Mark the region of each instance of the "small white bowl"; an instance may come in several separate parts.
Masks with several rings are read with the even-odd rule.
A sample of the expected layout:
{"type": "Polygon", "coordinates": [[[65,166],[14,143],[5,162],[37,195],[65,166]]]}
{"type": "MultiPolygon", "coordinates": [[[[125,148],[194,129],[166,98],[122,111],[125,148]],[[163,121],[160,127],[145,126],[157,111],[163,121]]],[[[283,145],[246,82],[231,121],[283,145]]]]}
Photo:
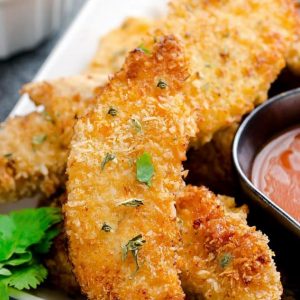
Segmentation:
{"type": "Polygon", "coordinates": [[[67,7],[66,0],[0,0],[0,59],[7,58],[12,55],[23,50],[29,50],[35,47],[44,39],[60,27],[65,11],[67,7]]]}

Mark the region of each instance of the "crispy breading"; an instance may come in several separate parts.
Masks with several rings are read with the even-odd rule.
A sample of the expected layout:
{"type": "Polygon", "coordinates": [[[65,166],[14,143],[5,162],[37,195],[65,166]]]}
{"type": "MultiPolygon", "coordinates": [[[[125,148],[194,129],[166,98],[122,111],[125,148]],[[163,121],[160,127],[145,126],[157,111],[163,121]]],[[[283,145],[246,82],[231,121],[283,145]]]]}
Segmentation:
{"type": "Polygon", "coordinates": [[[279,300],[282,293],[282,287],[280,281],[280,276],[276,269],[272,256],[274,255],[268,246],[268,238],[255,228],[248,226],[246,221],[247,207],[235,208],[234,198],[222,196],[217,196],[205,188],[188,186],[176,202],[177,212],[181,228],[182,246],[179,250],[182,287],[189,292],[203,295],[204,299],[221,300],[255,300],[279,300]]]}
{"type": "Polygon", "coordinates": [[[60,184],[65,181],[65,172],[67,156],[67,151],[63,146],[59,138],[59,132],[45,113],[34,112],[24,117],[13,117],[1,124],[0,131],[0,202],[14,201],[20,198],[33,195],[40,191],[47,196],[53,193],[60,184]]]}
{"type": "Polygon", "coordinates": [[[253,109],[254,105],[266,99],[270,84],[274,81],[285,64],[285,57],[293,40],[296,29],[296,13],[293,0],[230,0],[216,1],[174,0],[170,5],[170,11],[161,26],[164,33],[170,32],[181,38],[187,55],[190,59],[190,70],[191,76],[185,92],[186,98],[191,108],[200,110],[198,142],[203,143],[209,141],[215,132],[240,120],[243,115],[253,109]]]}
{"type": "Polygon", "coordinates": [[[237,191],[238,182],[233,169],[232,154],[232,145],[235,134],[240,124],[236,123],[229,127],[215,133],[211,141],[196,149],[190,148],[187,154],[188,159],[184,164],[185,169],[188,169],[189,171],[186,181],[190,184],[198,186],[204,185],[216,192],[228,195],[231,195],[237,191]]]}
{"type": "Polygon", "coordinates": [[[100,39],[99,45],[97,51],[88,67],[85,72],[89,74],[112,74],[120,70],[128,53],[139,46],[142,46],[145,38],[153,26],[154,21],[147,20],[144,18],[134,18],[132,17],[127,19],[123,22],[121,26],[113,30],[100,39]]]}
{"type": "Polygon", "coordinates": [[[102,87],[107,81],[107,76],[103,75],[78,75],[75,76],[57,79],[50,81],[45,81],[29,83],[24,86],[21,91],[23,94],[27,93],[33,102],[37,105],[42,105],[53,120],[60,131],[61,139],[64,143],[64,145],[68,147],[73,134],[73,128],[76,120],[87,113],[95,104],[95,96],[101,92],[102,87]]]}
{"type": "Polygon", "coordinates": [[[299,1],[295,0],[298,13],[297,26],[296,34],[294,36],[294,41],[291,46],[289,50],[286,58],[288,67],[294,74],[299,76],[300,74],[300,6],[299,1]]]}
{"type": "Polygon", "coordinates": [[[75,269],[75,273],[84,293],[91,299],[183,299],[176,263],[176,246],[179,236],[176,228],[175,197],[174,193],[183,187],[181,160],[185,159],[188,137],[194,135],[196,126],[188,107],[185,106],[184,97],[181,93],[187,74],[185,58],[178,43],[173,37],[169,36],[155,45],[151,56],[138,49],[130,53],[122,70],[114,76],[99,98],[97,109],[77,122],[68,163],[68,200],[64,207],[66,218],[66,230],[69,237],[70,256],[75,269]],[[145,152],[149,154],[155,171],[150,185],[140,182],[137,177],[136,161],[145,152]],[[145,241],[137,255],[140,268],[136,274],[134,261],[129,250],[127,259],[122,258],[122,248],[140,233],[145,241]],[[137,207],[120,206],[119,202],[133,198],[143,200],[144,205],[137,207]],[[164,88],[157,87],[160,77],[168,82],[168,86],[164,88]],[[111,227],[111,233],[101,230],[105,222],[111,227]],[[111,108],[116,109],[116,116],[109,114],[111,108]],[[107,161],[107,155],[111,155],[111,159],[107,161]]]}

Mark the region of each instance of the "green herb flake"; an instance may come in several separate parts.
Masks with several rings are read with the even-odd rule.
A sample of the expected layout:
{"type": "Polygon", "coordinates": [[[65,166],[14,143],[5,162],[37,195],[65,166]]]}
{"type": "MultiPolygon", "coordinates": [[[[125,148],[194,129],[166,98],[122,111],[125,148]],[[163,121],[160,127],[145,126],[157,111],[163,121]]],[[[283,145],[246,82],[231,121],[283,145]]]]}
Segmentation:
{"type": "Polygon", "coordinates": [[[136,131],[138,133],[142,131],[142,126],[141,124],[137,119],[133,118],[132,119],[131,118],[132,124],[136,131]]]}
{"type": "Polygon", "coordinates": [[[106,164],[111,161],[115,159],[115,155],[113,154],[107,153],[104,158],[102,162],[101,163],[101,170],[103,171],[105,167],[106,164]]]}
{"type": "Polygon", "coordinates": [[[150,50],[146,48],[143,44],[141,44],[135,49],[142,52],[148,55],[152,54],[151,53],[150,50]]]}
{"type": "Polygon", "coordinates": [[[7,153],[2,156],[5,158],[10,159],[11,158],[13,154],[11,153],[7,153]]]}
{"type": "Polygon", "coordinates": [[[142,205],[144,205],[144,204],[143,200],[139,199],[136,199],[132,198],[134,199],[129,199],[120,203],[119,202],[119,206],[134,207],[138,207],[142,205]]]}
{"type": "Polygon", "coordinates": [[[104,222],[101,229],[102,230],[106,232],[110,232],[112,229],[112,227],[104,222]]]}
{"type": "Polygon", "coordinates": [[[108,111],[108,114],[112,116],[116,116],[117,114],[117,110],[115,108],[111,107],[110,107],[108,111]]]}
{"type": "Polygon", "coordinates": [[[233,258],[231,254],[229,253],[224,253],[221,257],[219,261],[219,263],[222,268],[226,268],[229,265],[233,258]]]}
{"type": "Polygon", "coordinates": [[[138,181],[142,183],[146,183],[149,186],[151,186],[151,180],[154,174],[154,167],[152,163],[151,155],[146,152],[145,152],[137,159],[136,164],[136,176],[138,181]]]}
{"type": "Polygon", "coordinates": [[[45,134],[39,134],[41,135],[37,135],[33,136],[32,140],[32,144],[35,145],[40,145],[46,141],[47,137],[47,135],[45,134]]]}
{"type": "Polygon", "coordinates": [[[126,245],[122,246],[122,261],[125,261],[128,255],[128,252],[131,252],[133,258],[135,262],[136,268],[133,274],[131,275],[135,275],[139,269],[138,256],[139,251],[143,245],[146,241],[147,240],[144,240],[141,234],[137,235],[137,236],[130,240],[128,242],[126,245]]]}
{"type": "Polygon", "coordinates": [[[43,116],[46,121],[53,122],[53,119],[52,118],[47,111],[44,110],[42,113],[43,116]]]}
{"type": "Polygon", "coordinates": [[[161,89],[166,89],[168,85],[166,82],[161,79],[160,78],[157,84],[157,88],[158,87],[161,89]]]}

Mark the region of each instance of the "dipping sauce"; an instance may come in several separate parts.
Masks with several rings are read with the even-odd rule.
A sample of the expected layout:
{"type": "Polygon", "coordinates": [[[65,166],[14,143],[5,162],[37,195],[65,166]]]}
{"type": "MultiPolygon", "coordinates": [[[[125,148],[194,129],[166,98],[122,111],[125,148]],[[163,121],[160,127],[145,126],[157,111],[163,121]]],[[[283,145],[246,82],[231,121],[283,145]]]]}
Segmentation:
{"type": "Polygon", "coordinates": [[[252,183],[279,206],[299,222],[300,222],[300,126],[296,128],[295,127],[277,136],[262,149],[255,158],[252,169],[252,183]]]}

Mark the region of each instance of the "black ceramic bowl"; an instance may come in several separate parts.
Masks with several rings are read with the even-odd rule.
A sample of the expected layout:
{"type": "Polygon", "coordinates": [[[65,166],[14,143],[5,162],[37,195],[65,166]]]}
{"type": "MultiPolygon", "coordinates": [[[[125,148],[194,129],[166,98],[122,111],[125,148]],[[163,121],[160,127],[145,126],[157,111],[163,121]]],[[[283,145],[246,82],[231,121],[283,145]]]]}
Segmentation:
{"type": "Polygon", "coordinates": [[[254,186],[250,179],[251,177],[252,166],[255,156],[261,149],[272,137],[288,128],[296,125],[300,125],[300,88],[280,94],[269,100],[254,110],[244,121],[240,127],[235,137],[233,145],[233,159],[235,167],[237,171],[242,189],[252,200],[260,205],[273,215],[281,223],[300,237],[300,223],[296,221],[293,217],[286,212],[254,186]]]}

